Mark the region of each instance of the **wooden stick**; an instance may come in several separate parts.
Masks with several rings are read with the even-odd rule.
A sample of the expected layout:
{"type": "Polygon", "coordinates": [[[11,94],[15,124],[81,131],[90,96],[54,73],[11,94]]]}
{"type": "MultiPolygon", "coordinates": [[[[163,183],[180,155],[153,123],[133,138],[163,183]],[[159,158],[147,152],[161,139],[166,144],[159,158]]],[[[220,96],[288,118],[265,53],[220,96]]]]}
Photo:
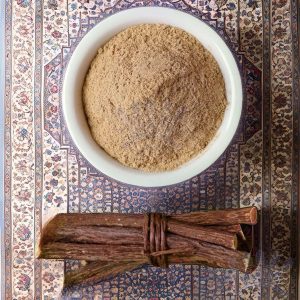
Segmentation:
{"type": "Polygon", "coordinates": [[[203,241],[223,246],[227,248],[233,249],[237,249],[237,237],[235,233],[224,231],[219,230],[205,226],[200,226],[196,224],[190,224],[185,222],[181,222],[170,219],[167,224],[167,231],[185,237],[203,241]]]}
{"type": "MultiPolygon", "coordinates": [[[[114,262],[121,261],[145,261],[145,257],[142,246],[138,246],[126,245],[127,246],[111,245],[83,244],[69,243],[64,243],[52,242],[44,245],[41,253],[40,253],[39,258],[57,259],[77,259],[91,261],[97,261],[97,260],[114,262]]],[[[214,264],[220,267],[234,268],[243,271],[247,270],[247,266],[241,258],[245,258],[245,252],[233,250],[209,243],[195,241],[179,236],[170,234],[168,238],[169,251],[170,253],[173,248],[174,252],[178,252],[177,249],[182,249],[184,252],[184,256],[196,256],[199,262],[201,261],[214,264]]],[[[175,254],[169,256],[171,264],[173,261],[175,254]]],[[[177,259],[176,262],[180,263],[177,259]]]]}
{"type": "MultiPolygon", "coordinates": [[[[252,259],[250,254],[246,252],[241,252],[245,255],[241,255],[234,261],[228,262],[225,260],[216,260],[214,261],[207,258],[203,256],[194,255],[190,256],[177,256],[179,255],[169,256],[170,265],[171,264],[177,264],[206,265],[211,267],[226,268],[238,270],[242,272],[247,272],[250,267],[252,263],[252,259]]],[[[241,253],[240,251],[237,253],[241,253]]]]}
{"type": "MultiPolygon", "coordinates": [[[[84,214],[80,213],[73,213],[71,214],[59,214],[55,216],[55,224],[50,222],[45,227],[45,231],[48,231],[50,235],[52,231],[56,226],[74,226],[78,225],[83,226],[93,225],[102,226],[112,226],[136,228],[143,228],[144,222],[144,216],[141,214],[124,214],[116,213],[112,214],[102,213],[88,213],[84,214]]],[[[257,221],[257,211],[256,207],[250,207],[246,208],[224,210],[194,212],[189,214],[173,215],[169,216],[168,219],[171,219],[184,222],[193,223],[201,225],[223,225],[246,224],[254,225],[257,221]]]]}
{"type": "MultiPolygon", "coordinates": [[[[45,244],[52,242],[63,242],[99,244],[112,245],[144,245],[145,241],[145,237],[143,235],[142,229],[133,227],[111,226],[102,226],[105,221],[100,225],[90,225],[93,224],[90,220],[83,220],[80,215],[81,221],[79,222],[77,218],[78,214],[69,214],[73,216],[67,220],[70,222],[66,222],[66,217],[62,222],[62,215],[57,215],[44,227],[40,243],[40,249],[45,244]]],[[[236,235],[232,233],[216,229],[216,228],[202,226],[195,224],[190,224],[174,220],[171,218],[167,221],[167,231],[183,236],[216,244],[232,249],[236,249],[237,245],[236,235]]],[[[150,240],[154,239],[154,232],[156,231],[152,228],[150,240]]],[[[146,253],[156,251],[154,249],[145,249],[146,253]]],[[[98,220],[94,214],[93,218],[98,220]]],[[[142,225],[147,229],[148,229],[145,224],[142,225]]],[[[145,245],[146,248],[150,245],[145,245]]],[[[160,231],[159,227],[157,230],[160,231]]]]}
{"type": "Polygon", "coordinates": [[[225,225],[240,224],[244,224],[255,225],[257,222],[257,210],[255,206],[237,209],[219,210],[215,211],[197,212],[193,212],[188,214],[172,215],[171,218],[179,221],[198,224],[201,225],[225,225]]]}
{"type": "Polygon", "coordinates": [[[49,242],[51,243],[44,244],[39,253],[37,258],[58,259],[71,259],[78,260],[97,261],[97,260],[114,262],[119,261],[128,261],[139,260],[144,259],[143,246],[127,245],[109,245],[89,244],[71,243],[49,242]]]}
{"type": "MultiPolygon", "coordinates": [[[[60,242],[69,243],[67,242],[78,243],[105,244],[108,245],[144,245],[143,236],[142,230],[137,228],[117,227],[108,227],[89,225],[85,226],[75,225],[76,227],[71,224],[67,225],[58,225],[51,230],[51,235],[47,234],[47,236],[43,235],[40,243],[45,244],[49,242],[60,242]]],[[[55,218],[52,222],[56,223],[55,218]]]]}
{"type": "Polygon", "coordinates": [[[144,264],[148,261],[135,261],[125,262],[121,261],[117,262],[108,262],[94,261],[96,262],[91,262],[75,271],[66,274],[64,280],[64,288],[72,286],[78,284],[91,284],[117,275],[124,272],[133,270],[139,266],[144,264]]]}
{"type": "Polygon", "coordinates": [[[245,241],[246,239],[244,233],[240,224],[235,224],[231,225],[211,225],[206,227],[214,229],[228,232],[237,234],[241,239],[245,241]]]}
{"type": "MultiPolygon", "coordinates": [[[[205,242],[193,240],[183,237],[176,235],[169,235],[168,242],[169,244],[178,248],[188,249],[190,250],[182,255],[179,254],[175,255],[170,255],[168,258],[170,263],[179,263],[180,259],[175,257],[184,257],[195,256],[195,263],[200,264],[200,261],[205,262],[210,265],[212,265],[224,268],[233,268],[241,271],[246,272],[249,265],[249,261],[251,257],[250,253],[243,251],[234,250],[230,249],[217,245],[205,242]]],[[[183,263],[189,259],[185,258],[182,262],[183,263]]]]}
{"type": "MultiPolygon", "coordinates": [[[[70,226],[70,224],[74,225],[74,226],[78,225],[83,226],[116,226],[121,227],[142,228],[143,226],[144,218],[144,214],[133,214],[111,213],[70,213],[68,214],[64,213],[55,215],[56,225],[61,226],[70,226]]],[[[49,223],[44,226],[49,226],[49,223]]]]}
{"type": "Polygon", "coordinates": [[[238,233],[241,229],[241,228],[240,224],[234,224],[230,225],[209,225],[205,227],[210,228],[212,228],[218,230],[225,231],[233,233],[238,233]]]}
{"type": "MultiPolygon", "coordinates": [[[[66,287],[78,284],[85,284],[97,282],[127,271],[132,270],[142,265],[147,263],[147,259],[143,260],[127,262],[122,261],[118,262],[102,262],[96,261],[89,263],[85,266],[80,268],[72,273],[66,274],[64,285],[66,287]]],[[[188,256],[170,255],[169,260],[170,264],[196,264],[205,265],[213,267],[229,268],[233,268],[243,272],[247,272],[251,268],[252,260],[251,256],[248,252],[231,251],[230,255],[232,259],[228,263],[228,258],[224,256],[224,251],[220,251],[220,247],[216,246],[215,249],[209,248],[214,252],[204,255],[196,255],[188,256]],[[211,260],[211,256],[215,256],[222,257],[222,259],[211,260]]],[[[199,245],[199,251],[204,250],[200,247],[207,249],[205,244],[199,245]]]]}
{"type": "MultiPolygon", "coordinates": [[[[144,247],[141,245],[117,245],[113,244],[109,245],[105,244],[84,243],[62,242],[49,242],[42,245],[37,254],[37,258],[52,259],[74,259],[92,261],[97,261],[97,260],[114,262],[119,261],[145,260],[144,247]]],[[[188,242],[190,241],[174,235],[170,235],[168,239],[168,244],[170,248],[167,253],[177,253],[179,249],[184,249],[184,252],[188,251],[192,252],[196,244],[188,242]]],[[[151,252],[155,253],[155,248],[151,252]]]]}

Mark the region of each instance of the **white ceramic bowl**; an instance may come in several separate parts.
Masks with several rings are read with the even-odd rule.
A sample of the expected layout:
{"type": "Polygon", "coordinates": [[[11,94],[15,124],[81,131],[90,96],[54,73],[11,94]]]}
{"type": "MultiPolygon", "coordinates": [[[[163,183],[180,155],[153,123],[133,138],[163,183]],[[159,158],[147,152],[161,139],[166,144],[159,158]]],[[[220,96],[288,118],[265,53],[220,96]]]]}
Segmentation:
{"type": "Polygon", "coordinates": [[[65,120],[72,138],[82,155],[97,169],[113,179],[129,184],[148,187],[171,185],[188,179],[202,172],[217,160],[227,147],[235,134],[240,118],[242,106],[242,85],[239,71],[235,60],[230,50],[220,36],[211,28],[207,24],[188,14],[174,9],[158,7],[140,7],[123,11],[115,14],[102,21],[86,34],[75,50],[69,62],[64,79],[62,103],[65,120]],[[181,28],[196,37],[212,54],[218,63],[225,79],[227,99],[229,103],[222,123],[215,137],[209,144],[206,149],[197,156],[180,167],[172,171],[150,173],[137,170],[124,166],[111,157],[96,144],[91,135],[82,106],[82,86],[91,61],[96,55],[98,48],[119,32],[132,25],[143,23],[159,23],[166,24],[181,28]]]}

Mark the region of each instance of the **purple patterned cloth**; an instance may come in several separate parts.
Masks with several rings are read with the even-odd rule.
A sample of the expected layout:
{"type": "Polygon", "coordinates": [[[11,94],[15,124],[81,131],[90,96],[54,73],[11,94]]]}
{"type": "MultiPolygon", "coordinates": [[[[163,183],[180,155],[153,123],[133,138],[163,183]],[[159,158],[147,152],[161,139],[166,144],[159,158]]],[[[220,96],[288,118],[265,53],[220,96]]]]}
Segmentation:
{"type": "Polygon", "coordinates": [[[257,1],[217,0],[156,0],[152,1],[110,0],[5,0],[5,110],[4,127],[5,141],[4,164],[4,238],[5,256],[2,261],[3,287],[3,299],[227,299],[297,299],[297,235],[299,156],[299,82],[298,5],[296,0],[257,1]],[[74,49],[83,36],[95,25],[112,13],[136,6],[164,6],[188,12],[207,23],[221,35],[238,58],[245,88],[245,99],[242,119],[237,133],[230,146],[215,164],[201,174],[183,183],[168,187],[146,189],[118,183],[106,177],[92,167],[73,145],[64,123],[61,108],[61,93],[64,70],[74,49]],[[261,237],[260,246],[261,260],[256,270],[250,275],[233,270],[215,269],[203,266],[173,266],[166,270],[148,267],[125,273],[109,280],[90,286],[80,286],[61,292],[64,273],[77,268],[81,263],[74,261],[40,261],[35,259],[36,243],[39,237],[42,225],[58,212],[136,212],[155,211],[173,213],[246,206],[255,205],[261,209],[261,237]]]}

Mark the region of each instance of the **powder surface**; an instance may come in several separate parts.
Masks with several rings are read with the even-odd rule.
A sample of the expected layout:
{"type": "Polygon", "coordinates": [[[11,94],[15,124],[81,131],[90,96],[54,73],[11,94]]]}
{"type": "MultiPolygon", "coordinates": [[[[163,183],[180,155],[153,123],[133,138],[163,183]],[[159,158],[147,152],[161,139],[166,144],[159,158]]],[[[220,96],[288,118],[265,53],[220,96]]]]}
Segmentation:
{"type": "Polygon", "coordinates": [[[225,93],[225,84],[220,70],[213,56],[192,36],[181,29],[165,25],[155,24],[144,24],[127,28],[115,36],[99,49],[98,53],[92,62],[83,86],[83,99],[84,107],[93,138],[108,154],[126,166],[147,171],[161,171],[174,169],[194,157],[205,148],[215,135],[222,121],[227,103],[225,93]]]}

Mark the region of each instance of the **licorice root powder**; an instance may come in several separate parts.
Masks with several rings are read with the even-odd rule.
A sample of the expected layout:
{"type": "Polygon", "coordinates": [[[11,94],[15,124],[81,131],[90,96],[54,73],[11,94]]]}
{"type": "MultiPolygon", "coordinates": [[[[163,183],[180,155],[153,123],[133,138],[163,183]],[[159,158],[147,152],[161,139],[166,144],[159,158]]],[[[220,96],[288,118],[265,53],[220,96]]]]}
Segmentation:
{"type": "Polygon", "coordinates": [[[99,49],[97,54],[92,62],[83,86],[83,104],[93,138],[108,154],[126,166],[147,171],[162,171],[175,169],[201,152],[214,137],[222,121],[227,104],[224,81],[217,63],[211,54],[193,36],[182,30],[171,26],[155,24],[144,24],[127,28],[115,36],[99,49]]]}

